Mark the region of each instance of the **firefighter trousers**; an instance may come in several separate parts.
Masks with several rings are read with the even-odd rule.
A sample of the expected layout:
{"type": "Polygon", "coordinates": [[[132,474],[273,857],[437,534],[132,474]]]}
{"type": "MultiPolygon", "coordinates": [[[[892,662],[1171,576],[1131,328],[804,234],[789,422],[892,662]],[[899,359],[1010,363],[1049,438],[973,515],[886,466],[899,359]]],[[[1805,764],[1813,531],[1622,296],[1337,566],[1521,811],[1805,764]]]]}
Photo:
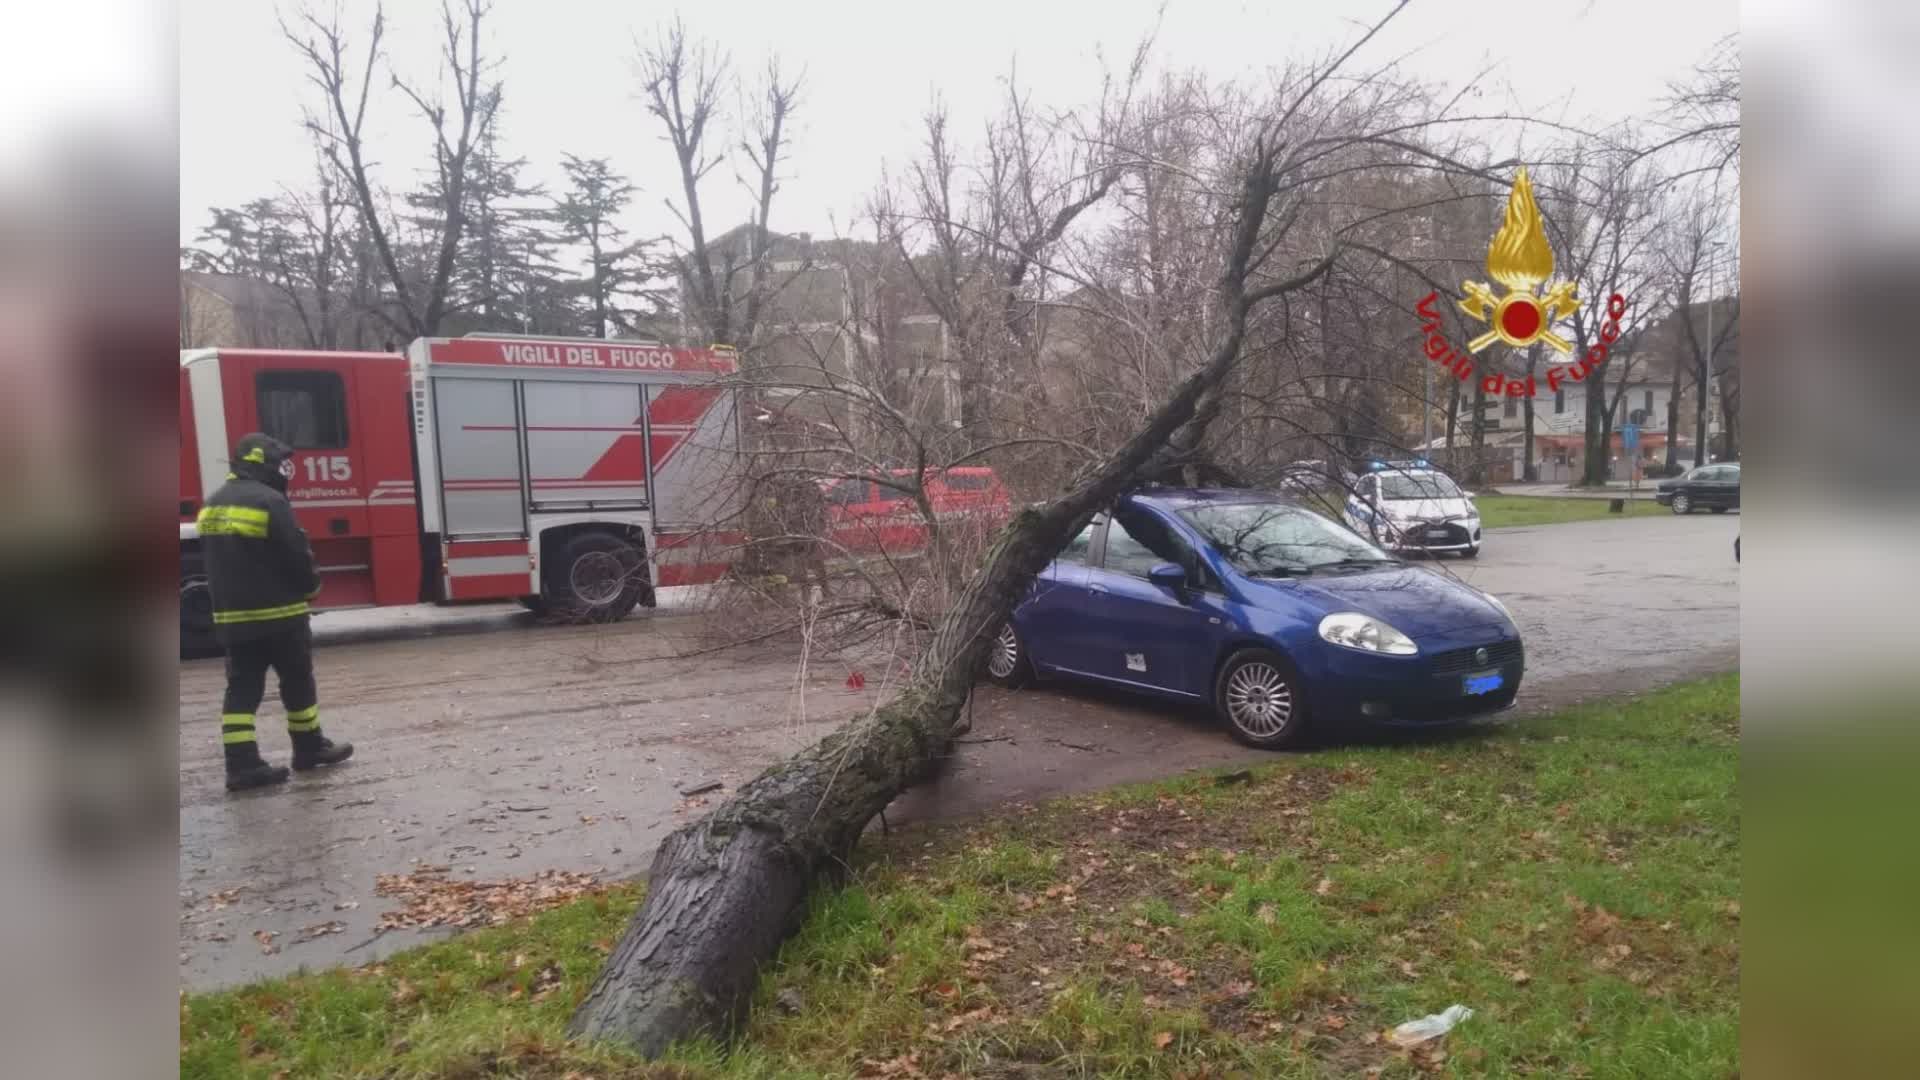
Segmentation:
{"type": "Polygon", "coordinates": [[[286,710],[289,733],[316,731],[320,728],[312,653],[311,629],[305,616],[292,628],[254,640],[234,643],[227,647],[226,669],[227,679],[222,718],[222,739],[225,744],[256,743],[255,714],[265,696],[266,671],[271,667],[278,679],[280,698],[286,710]]]}

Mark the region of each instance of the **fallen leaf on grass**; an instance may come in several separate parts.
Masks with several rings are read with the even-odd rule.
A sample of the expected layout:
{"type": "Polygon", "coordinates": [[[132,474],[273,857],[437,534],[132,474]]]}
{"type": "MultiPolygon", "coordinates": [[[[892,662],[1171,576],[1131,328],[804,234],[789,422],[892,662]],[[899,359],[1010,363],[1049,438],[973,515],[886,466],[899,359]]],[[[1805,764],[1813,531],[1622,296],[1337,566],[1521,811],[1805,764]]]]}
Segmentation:
{"type": "Polygon", "coordinates": [[[562,973],[556,964],[548,964],[537,973],[532,986],[533,991],[532,1000],[537,1001],[543,1000],[559,988],[562,980],[562,973]]]}
{"type": "Polygon", "coordinates": [[[948,1032],[952,1032],[972,1024],[993,1021],[995,1012],[991,1006],[982,1006],[969,1011],[949,1018],[943,1025],[943,1029],[948,1032]]]}
{"type": "Polygon", "coordinates": [[[1619,926],[1620,919],[1602,907],[1596,906],[1589,910],[1583,910],[1577,921],[1577,932],[1586,941],[1597,941],[1619,926]]]}
{"type": "Polygon", "coordinates": [[[1333,891],[1334,885],[1332,879],[1323,877],[1319,880],[1314,889],[1314,893],[1319,896],[1327,896],[1333,891]]]}
{"type": "Polygon", "coordinates": [[[1517,969],[1510,974],[1511,982],[1516,985],[1525,985],[1530,982],[1532,977],[1529,972],[1523,969],[1517,969]]]}
{"type": "Polygon", "coordinates": [[[1277,914],[1272,904],[1262,904],[1256,911],[1256,918],[1262,923],[1270,926],[1276,922],[1277,914]]]}
{"type": "Polygon", "coordinates": [[[1162,1031],[1155,1035],[1154,1041],[1156,1048],[1160,1050],[1165,1050],[1173,1041],[1174,1037],[1173,1033],[1166,1031],[1162,1031]]]}
{"type": "Polygon", "coordinates": [[[861,1077],[920,1077],[924,1075],[918,1068],[918,1053],[911,1053],[886,1061],[881,1061],[869,1058],[862,1059],[861,1077]]]}
{"type": "Polygon", "coordinates": [[[1329,1014],[1320,1021],[1321,1027],[1328,1031],[1335,1032],[1341,1031],[1346,1027],[1348,1022],[1346,1018],[1337,1014],[1329,1014]]]}

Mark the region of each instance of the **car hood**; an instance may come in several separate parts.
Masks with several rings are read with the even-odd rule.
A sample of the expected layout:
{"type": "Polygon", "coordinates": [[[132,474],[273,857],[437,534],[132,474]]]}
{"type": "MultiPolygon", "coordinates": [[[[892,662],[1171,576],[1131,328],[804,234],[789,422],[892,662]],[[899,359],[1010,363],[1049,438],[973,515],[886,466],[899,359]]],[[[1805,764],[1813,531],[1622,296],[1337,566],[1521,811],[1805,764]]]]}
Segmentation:
{"type": "Polygon", "coordinates": [[[1256,607],[1259,594],[1266,590],[1282,591],[1319,608],[1321,616],[1339,611],[1356,611],[1382,620],[1416,639],[1426,634],[1455,631],[1487,625],[1506,625],[1506,617],[1479,591],[1422,567],[1404,564],[1363,571],[1325,572],[1302,578],[1280,579],[1250,579],[1256,607]]]}
{"type": "Polygon", "coordinates": [[[1467,498],[1446,498],[1442,499],[1423,499],[1389,500],[1382,504],[1388,518],[1397,521],[1425,521],[1462,518],[1475,516],[1475,511],[1467,498]]]}

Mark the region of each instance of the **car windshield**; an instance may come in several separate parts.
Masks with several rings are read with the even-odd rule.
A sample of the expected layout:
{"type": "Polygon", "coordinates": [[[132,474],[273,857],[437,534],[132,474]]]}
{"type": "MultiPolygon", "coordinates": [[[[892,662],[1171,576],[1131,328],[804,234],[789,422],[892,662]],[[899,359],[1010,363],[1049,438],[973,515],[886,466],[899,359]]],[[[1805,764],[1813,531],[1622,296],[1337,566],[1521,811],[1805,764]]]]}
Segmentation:
{"type": "Polygon", "coordinates": [[[1383,498],[1388,500],[1435,499],[1447,499],[1464,497],[1461,490],[1449,477],[1437,472],[1383,472],[1378,474],[1383,498]]]}
{"type": "Polygon", "coordinates": [[[1200,506],[1181,511],[1181,516],[1241,572],[1254,576],[1282,576],[1331,567],[1397,562],[1382,550],[1326,517],[1294,505],[1250,503],[1200,506]]]}

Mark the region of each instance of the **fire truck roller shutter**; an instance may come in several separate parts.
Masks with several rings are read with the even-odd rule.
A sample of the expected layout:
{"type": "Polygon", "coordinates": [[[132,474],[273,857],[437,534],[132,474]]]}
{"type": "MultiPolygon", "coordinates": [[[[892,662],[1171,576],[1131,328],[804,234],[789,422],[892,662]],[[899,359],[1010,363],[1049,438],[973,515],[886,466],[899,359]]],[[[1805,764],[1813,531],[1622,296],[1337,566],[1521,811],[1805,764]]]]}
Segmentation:
{"type": "Polygon", "coordinates": [[[523,391],[531,501],[536,510],[573,509],[645,509],[649,498],[641,384],[627,383],[527,379],[523,391]]]}
{"type": "Polygon", "coordinates": [[[443,532],[446,538],[526,536],[526,525],[514,385],[504,380],[441,377],[436,380],[435,403],[445,515],[443,532]]]}

